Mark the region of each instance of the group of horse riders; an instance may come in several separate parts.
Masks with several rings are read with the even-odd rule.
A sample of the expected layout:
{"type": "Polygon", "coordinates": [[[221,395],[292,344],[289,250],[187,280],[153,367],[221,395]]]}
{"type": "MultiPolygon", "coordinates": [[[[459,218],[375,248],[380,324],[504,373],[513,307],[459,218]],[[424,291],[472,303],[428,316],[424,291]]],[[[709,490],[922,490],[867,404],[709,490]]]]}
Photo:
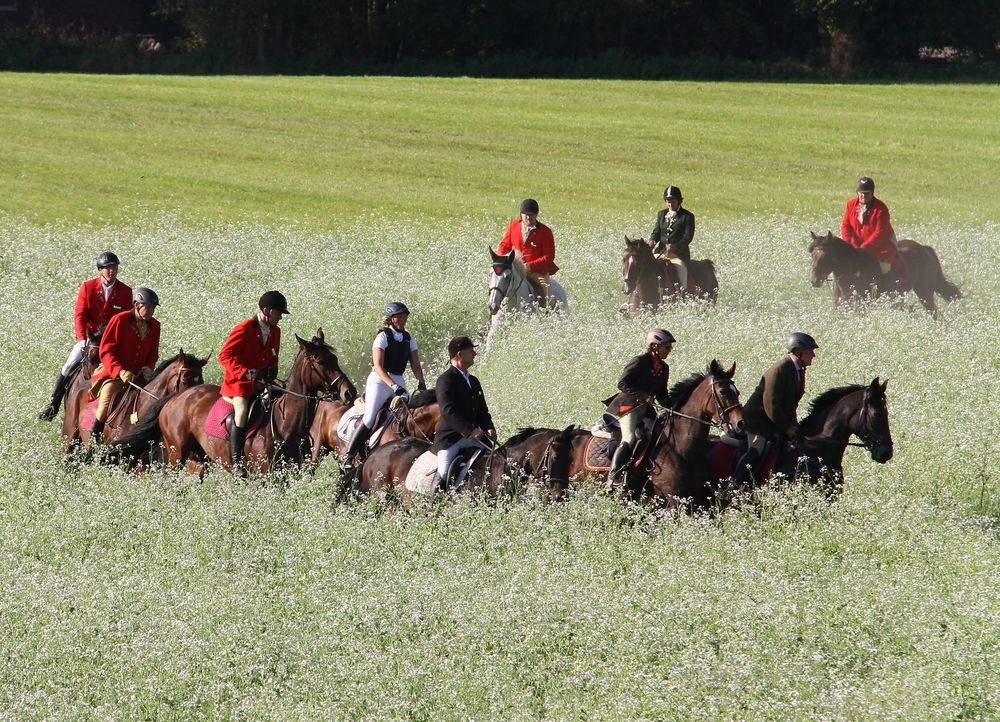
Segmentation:
{"type": "MultiPolygon", "coordinates": [[[[153,290],[142,286],[134,291],[118,279],[119,257],[104,251],[96,259],[98,276],[85,282],[79,290],[74,317],[76,342],[59,374],[51,398],[38,417],[47,421],[55,417],[74,371],[81,365],[87,336],[104,329],[99,348],[100,363],[92,375],[89,399],[97,401],[91,435],[99,444],[112,398],[125,387],[150,378],[158,358],[160,329],[154,314],[160,300],[153,290]]],[[[284,294],[270,290],[260,297],[256,315],[234,326],[217,357],[224,370],[221,396],[234,407],[226,421],[233,467],[238,470],[242,457],[250,404],[260,387],[277,378],[282,316],[290,313],[284,294]]],[[[657,327],[646,334],[646,352],[632,359],[623,370],[618,385],[619,393],[606,400],[606,417],[617,421],[622,437],[610,463],[609,485],[615,485],[644,440],[650,418],[655,416],[653,401],[666,406],[669,370],[666,360],[676,340],[669,331],[657,327]]],[[[788,354],[767,370],[744,408],[749,447],[739,465],[740,475],[750,473],[764,456],[766,446],[778,437],[795,438],[797,406],[804,392],[805,372],[819,346],[809,334],[793,333],[787,343],[788,354]]],[[[479,380],[468,372],[476,357],[476,346],[468,336],[455,336],[448,344],[449,366],[434,386],[442,417],[434,442],[441,479],[460,449],[496,439],[496,431],[479,380]]],[[[418,392],[427,389],[416,340],[405,329],[410,310],[401,302],[390,302],[384,308],[383,325],[372,344],[372,370],[366,381],[365,412],[340,461],[348,468],[355,464],[375,426],[377,413],[394,396],[409,397],[403,374],[409,364],[416,378],[418,392]]],[[[880,259],[882,274],[899,273],[895,239],[885,204],[874,197],[874,182],[865,176],[857,182],[857,196],[847,203],[841,229],[844,239],[880,259]]],[[[557,271],[552,230],[538,220],[538,202],[529,198],[520,203],[520,218],[510,221],[498,250],[502,255],[513,250],[524,263],[542,306],[550,300],[548,277],[557,271]]],[[[670,184],[663,193],[666,207],[659,212],[650,238],[655,255],[676,267],[682,289],[686,282],[685,263],[695,228],[695,216],[682,206],[681,190],[670,184]]]]}

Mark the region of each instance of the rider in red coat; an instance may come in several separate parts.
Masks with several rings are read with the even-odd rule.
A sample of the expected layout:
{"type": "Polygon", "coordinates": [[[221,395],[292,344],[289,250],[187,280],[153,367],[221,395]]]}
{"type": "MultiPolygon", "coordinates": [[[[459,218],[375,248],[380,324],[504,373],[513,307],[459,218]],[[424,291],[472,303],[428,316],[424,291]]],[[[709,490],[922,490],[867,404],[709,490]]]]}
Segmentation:
{"type": "Polygon", "coordinates": [[[132,382],[138,375],[147,380],[151,377],[158,359],[160,332],[160,324],[153,316],[159,303],[157,295],[152,289],[139,287],[133,294],[133,309],[114,315],[108,323],[101,340],[100,349],[101,363],[93,374],[89,398],[98,400],[91,432],[93,441],[100,442],[109,406],[116,393],[132,382]]]}
{"type": "Polygon", "coordinates": [[[49,402],[38,414],[39,418],[46,421],[54,418],[57,414],[70,379],[81,364],[88,333],[95,333],[107,324],[113,315],[132,308],[132,289],[117,279],[120,260],[113,252],[101,252],[96,259],[98,276],[83,283],[78,294],[74,315],[74,328],[76,342],[58,376],[49,402]]]}
{"type": "Polygon", "coordinates": [[[847,202],[841,225],[841,237],[854,247],[863,250],[879,262],[881,274],[885,277],[895,269],[896,279],[884,278],[879,285],[889,288],[894,285],[893,280],[902,282],[907,275],[902,267],[901,259],[897,247],[896,236],[890,221],[890,214],[886,204],[874,196],[875,184],[871,178],[861,177],[856,186],[857,196],[847,202]]]}
{"type": "Polygon", "coordinates": [[[233,412],[226,420],[229,433],[230,449],[234,473],[239,473],[250,405],[255,392],[256,381],[261,378],[272,379],[277,375],[280,334],[279,323],[283,314],[289,314],[285,297],[279,291],[268,291],[260,297],[256,316],[241,322],[234,327],[219,353],[218,359],[224,370],[221,394],[234,408],[233,412]]]}
{"type": "Polygon", "coordinates": [[[520,217],[511,221],[497,250],[498,255],[506,255],[514,249],[527,268],[529,280],[535,289],[541,305],[549,305],[551,294],[548,278],[559,270],[554,261],[555,255],[555,245],[553,233],[549,227],[537,220],[539,209],[537,201],[533,199],[525,199],[520,205],[520,217]]]}

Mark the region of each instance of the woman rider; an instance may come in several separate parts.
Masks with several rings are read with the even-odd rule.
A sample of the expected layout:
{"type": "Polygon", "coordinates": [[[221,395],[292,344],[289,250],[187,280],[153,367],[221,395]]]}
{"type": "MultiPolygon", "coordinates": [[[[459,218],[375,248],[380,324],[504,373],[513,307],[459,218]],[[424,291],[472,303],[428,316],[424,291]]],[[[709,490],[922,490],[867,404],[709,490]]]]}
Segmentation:
{"type": "Polygon", "coordinates": [[[672,349],[675,339],[669,331],[655,327],[646,334],[647,351],[631,360],[625,367],[618,383],[619,393],[607,401],[606,414],[618,418],[621,430],[621,441],[612,459],[608,477],[608,487],[621,486],[625,471],[637,446],[636,431],[646,419],[656,417],[651,401],[655,399],[665,407],[668,401],[669,367],[665,362],[672,349]]]}
{"type": "Polygon", "coordinates": [[[417,391],[427,390],[416,341],[405,329],[409,314],[408,308],[402,302],[389,302],[384,309],[383,326],[376,335],[372,348],[372,370],[367,379],[365,390],[365,409],[362,422],[355,431],[341,460],[342,465],[346,468],[352,467],[371,434],[379,411],[394,395],[409,398],[403,375],[409,363],[418,382],[417,391]]]}

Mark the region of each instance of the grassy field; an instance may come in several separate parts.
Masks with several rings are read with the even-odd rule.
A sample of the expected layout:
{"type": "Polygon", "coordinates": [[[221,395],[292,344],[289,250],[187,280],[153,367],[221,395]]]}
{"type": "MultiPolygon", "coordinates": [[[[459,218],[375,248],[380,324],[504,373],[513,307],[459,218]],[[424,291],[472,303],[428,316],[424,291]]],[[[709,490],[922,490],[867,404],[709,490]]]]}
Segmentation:
{"type": "MultiPolygon", "coordinates": [[[[379,79],[129,78],[0,74],[0,239],[4,240],[0,412],[0,719],[518,719],[987,720],[1000,718],[1000,474],[998,470],[1000,267],[997,180],[1000,89],[982,86],[853,86],[379,79]],[[220,472],[198,481],[164,470],[137,479],[114,469],[63,465],[56,427],[34,420],[70,345],[72,301],[97,252],[108,247],[123,257],[122,279],[155,288],[162,298],[163,352],[213,353],[266,287],[282,288],[293,311],[282,328],[305,336],[321,324],[357,384],[385,300],[405,300],[429,376],[443,367],[446,338],[485,323],[486,244],[496,243],[519,198],[531,194],[555,230],[571,316],[516,319],[476,365],[502,434],[524,425],[591,424],[649,325],[665,325],[680,339],[671,358],[674,379],[701,369],[712,358],[738,363],[737,382],[746,397],[790,330],[809,330],[821,343],[806,399],[829,387],[887,377],[896,458],[879,467],[860,448],[848,451],[844,494],[833,504],[797,484],[764,489],[756,503],[705,518],[624,506],[580,484],[567,504],[549,508],[533,494],[506,504],[397,509],[376,498],[334,506],[335,465],[269,482],[236,483],[220,472]],[[938,321],[883,302],[844,312],[808,284],[807,231],[835,228],[856,176],[873,174],[900,234],[932,244],[967,297],[944,308],[938,321]],[[699,223],[695,255],[716,259],[722,291],[717,309],[687,304],[633,320],[619,315],[621,235],[647,233],[667,181],[682,186],[699,223]]],[[[215,360],[205,370],[212,383],[222,374],[215,360]]]]}

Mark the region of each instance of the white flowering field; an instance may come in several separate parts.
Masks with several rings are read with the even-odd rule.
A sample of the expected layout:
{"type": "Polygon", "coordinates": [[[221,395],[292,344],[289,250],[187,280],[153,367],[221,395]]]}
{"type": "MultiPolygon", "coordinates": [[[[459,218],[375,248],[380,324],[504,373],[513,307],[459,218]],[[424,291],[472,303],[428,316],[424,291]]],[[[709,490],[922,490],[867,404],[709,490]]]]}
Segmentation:
{"type": "MultiPolygon", "coordinates": [[[[289,299],[282,372],[291,364],[294,331],[304,336],[322,326],[355,384],[363,384],[368,350],[386,300],[406,301],[428,377],[443,369],[447,338],[485,325],[487,244],[498,242],[507,218],[502,212],[426,218],[390,210],[357,212],[334,225],[212,218],[209,213],[134,209],[109,223],[81,217],[45,221],[24,212],[0,212],[3,276],[0,417],[0,719],[356,719],[987,720],[1000,718],[1000,355],[1000,227],[993,205],[956,214],[893,216],[898,233],[933,245],[965,298],[942,307],[938,319],[884,301],[845,311],[808,283],[808,232],[836,228],[842,204],[823,212],[815,205],[700,219],[694,254],[716,260],[721,290],[718,307],[688,304],[630,320],[620,315],[622,236],[648,233],[653,215],[618,211],[584,215],[543,206],[543,219],[554,227],[571,316],[512,318],[476,366],[503,436],[522,426],[591,425],[650,325],[668,327],[679,340],[669,361],[676,380],[716,359],[737,365],[737,382],[746,398],[793,329],[812,332],[820,343],[804,402],[828,387],[886,377],[896,457],[879,467],[860,448],[847,451],[845,492],[833,503],[796,484],[764,489],[756,503],[705,517],[623,505],[580,484],[565,504],[548,506],[535,493],[502,505],[455,503],[405,510],[373,498],[335,505],[336,465],[271,481],[236,482],[216,471],[201,481],[162,469],[138,478],[111,467],[64,465],[57,426],[35,420],[71,343],[71,304],[99,249],[122,256],[122,280],[155,288],[163,302],[161,355],[217,353],[230,327],[250,314],[261,291],[278,287],[289,299]]],[[[217,383],[222,369],[212,360],[205,375],[217,383]]]]}

